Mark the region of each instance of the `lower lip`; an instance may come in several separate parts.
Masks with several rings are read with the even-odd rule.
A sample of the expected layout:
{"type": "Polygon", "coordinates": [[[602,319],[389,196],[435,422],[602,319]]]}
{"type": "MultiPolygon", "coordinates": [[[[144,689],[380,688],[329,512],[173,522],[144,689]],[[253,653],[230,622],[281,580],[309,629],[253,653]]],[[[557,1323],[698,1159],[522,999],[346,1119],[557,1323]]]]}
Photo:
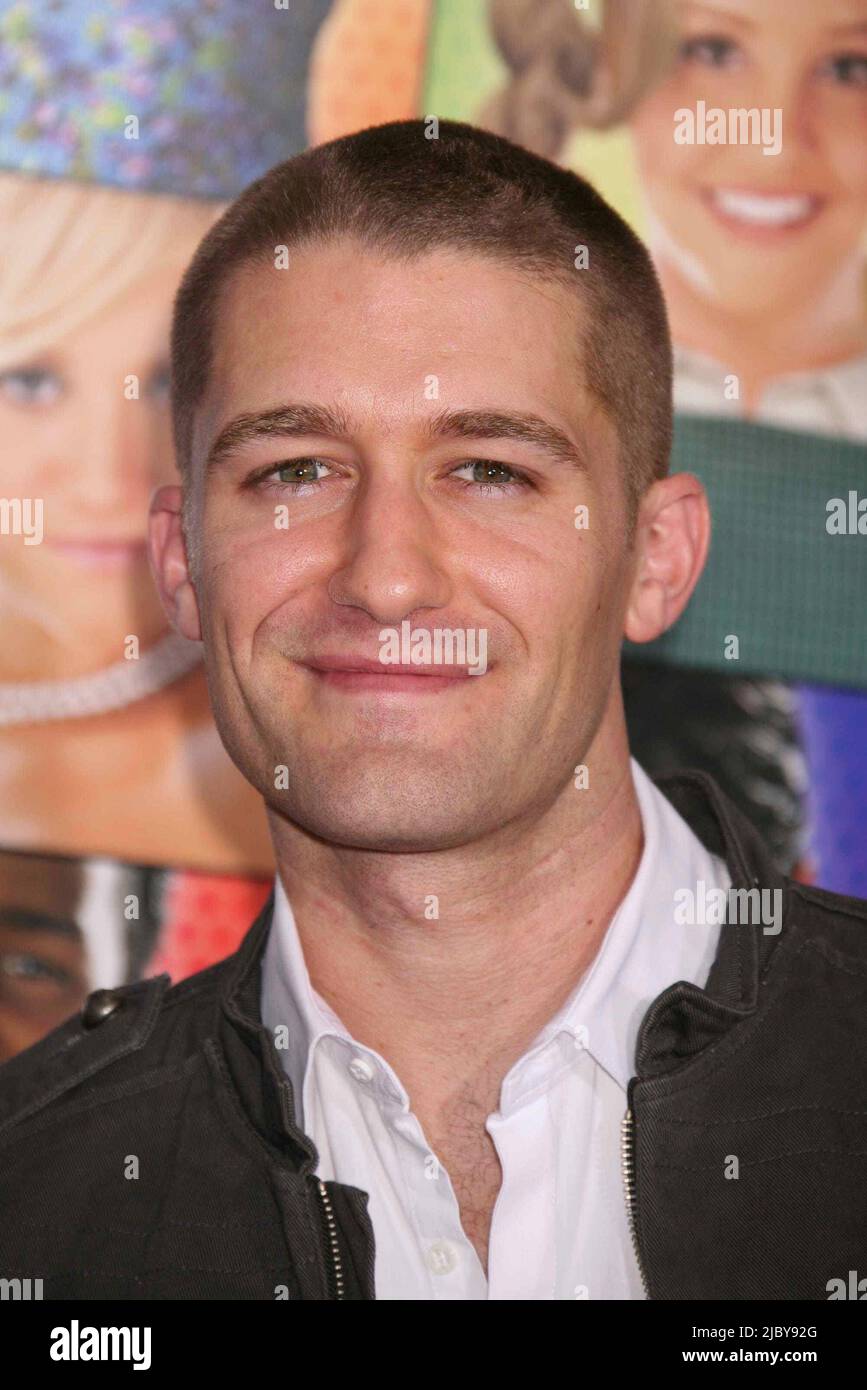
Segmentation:
{"type": "Polygon", "coordinates": [[[381,674],[377,672],[308,669],[326,685],[347,692],[399,693],[417,695],[428,695],[465,685],[469,677],[419,676],[403,674],[381,674]]]}
{"type": "Polygon", "coordinates": [[[823,206],[820,202],[814,201],[807,212],[797,218],[781,223],[753,221],[726,210],[713,196],[709,191],[703,190],[700,195],[705,206],[725,228],[744,239],[760,242],[772,242],[789,238],[804,230],[816,220],[823,206]]]}
{"type": "Polygon", "coordinates": [[[129,568],[146,558],[146,548],[143,543],[119,544],[95,544],[55,541],[46,542],[50,548],[83,569],[106,572],[117,571],[129,568]]]}

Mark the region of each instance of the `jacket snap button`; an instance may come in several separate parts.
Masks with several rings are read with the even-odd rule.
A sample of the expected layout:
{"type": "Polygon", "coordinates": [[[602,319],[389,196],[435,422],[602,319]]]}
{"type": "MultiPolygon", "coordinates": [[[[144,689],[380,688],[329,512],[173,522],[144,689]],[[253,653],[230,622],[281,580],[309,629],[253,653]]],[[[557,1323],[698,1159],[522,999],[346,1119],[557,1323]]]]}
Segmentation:
{"type": "Polygon", "coordinates": [[[88,997],[82,1011],[82,1021],[85,1028],[93,1028],[97,1026],[122,1006],[123,999],[115,990],[103,989],[94,992],[88,997]]]}

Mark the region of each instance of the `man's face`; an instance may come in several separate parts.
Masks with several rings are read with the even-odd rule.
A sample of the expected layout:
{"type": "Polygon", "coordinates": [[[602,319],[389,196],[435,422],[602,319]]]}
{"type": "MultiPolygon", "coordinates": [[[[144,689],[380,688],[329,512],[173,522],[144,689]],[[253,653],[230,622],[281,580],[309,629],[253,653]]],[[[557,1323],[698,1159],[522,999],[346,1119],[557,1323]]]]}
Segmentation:
{"type": "Polygon", "coordinates": [[[231,280],[222,299],[213,373],[195,431],[193,522],[199,554],[195,582],[211,696],[220,732],[235,762],[273,808],[326,841],[352,846],[417,852],[462,845],[522,816],[535,817],[572,786],[573,770],[619,713],[619,651],[633,560],[626,542],[627,507],[613,428],[584,389],[576,347],[579,306],[566,292],[485,258],[444,250],[402,264],[343,240],[291,252],[289,269],[245,268],[231,280]],[[486,631],[487,663],[483,675],[441,665],[445,680],[414,673],[396,679],[386,664],[366,678],[321,670],[316,663],[379,662],[382,632],[408,621],[411,630],[486,631]],[[204,459],[230,421],[283,407],[313,407],[343,417],[331,424],[286,416],[286,432],[233,443],[204,475],[204,459]],[[470,419],[466,413],[534,418],[567,438],[583,466],[558,456],[537,438],[509,437],[497,421],[470,419]],[[588,526],[576,526],[576,508],[588,508],[588,526]]]}

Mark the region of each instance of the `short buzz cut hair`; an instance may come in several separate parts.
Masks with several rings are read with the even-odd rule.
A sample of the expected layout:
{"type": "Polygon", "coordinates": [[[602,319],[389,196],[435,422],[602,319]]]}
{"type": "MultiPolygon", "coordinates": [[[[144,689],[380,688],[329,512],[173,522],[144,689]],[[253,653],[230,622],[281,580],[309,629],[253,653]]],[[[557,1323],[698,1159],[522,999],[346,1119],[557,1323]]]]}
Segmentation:
{"type": "Polygon", "coordinates": [[[577,342],[585,383],[615,428],[631,524],[644,489],[668,470],[672,431],[672,351],[664,299],[648,253],[639,238],[584,178],[499,136],[465,123],[427,118],[392,122],[332,140],[278,164],[244,190],[205,235],[183,277],[175,299],[171,338],[172,421],[178,465],[183,479],[190,480],[194,414],[206,392],[218,322],[221,290],[241,266],[273,266],[276,247],[322,244],[348,236],[388,256],[408,260],[444,248],[480,255],[570,290],[586,308],[577,342]]]}

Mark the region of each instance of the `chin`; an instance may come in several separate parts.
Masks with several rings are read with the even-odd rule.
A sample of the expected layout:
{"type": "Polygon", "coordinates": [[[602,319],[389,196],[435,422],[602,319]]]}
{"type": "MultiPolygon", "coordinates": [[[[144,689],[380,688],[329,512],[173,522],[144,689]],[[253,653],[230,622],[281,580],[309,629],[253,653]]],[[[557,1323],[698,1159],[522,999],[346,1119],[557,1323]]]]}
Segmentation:
{"type": "Polygon", "coordinates": [[[393,796],[386,803],[357,800],[347,795],[341,804],[329,806],[294,796],[279,800],[272,791],[269,801],[271,811],[325,843],[374,852],[420,854],[454,848],[476,839],[483,828],[480,824],[477,807],[462,809],[447,801],[437,806],[435,815],[428,813],[419,799],[412,806],[393,796]]]}

